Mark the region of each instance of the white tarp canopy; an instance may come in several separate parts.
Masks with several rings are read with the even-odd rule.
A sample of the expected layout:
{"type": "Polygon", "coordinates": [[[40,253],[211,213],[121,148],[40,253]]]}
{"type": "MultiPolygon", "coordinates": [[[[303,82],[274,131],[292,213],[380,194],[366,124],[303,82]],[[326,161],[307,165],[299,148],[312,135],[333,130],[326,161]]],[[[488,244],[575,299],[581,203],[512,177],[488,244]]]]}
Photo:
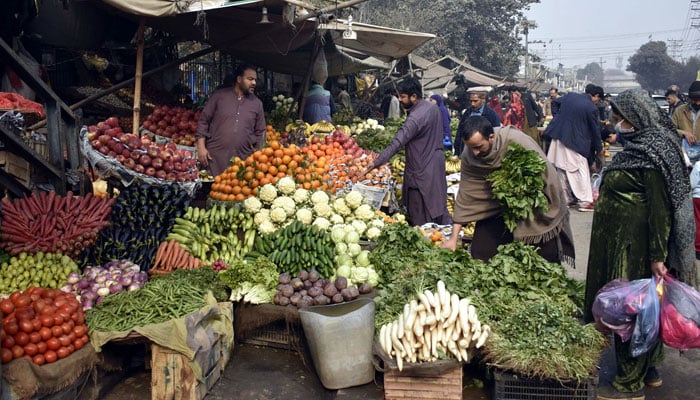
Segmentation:
{"type": "Polygon", "coordinates": [[[204,42],[254,64],[274,71],[298,75],[305,75],[311,60],[317,33],[323,37],[323,48],[328,65],[328,75],[332,76],[355,72],[363,69],[380,67],[387,68],[390,61],[402,57],[436,36],[431,34],[401,30],[359,23],[352,23],[352,30],[356,33],[357,39],[343,39],[343,32],[348,29],[348,21],[332,18],[324,24],[319,24],[315,9],[299,0],[247,0],[228,2],[204,0],[92,0],[111,6],[131,16],[144,17],[146,25],[175,34],[184,39],[204,42]],[[273,23],[260,24],[263,6],[267,7],[269,20],[273,23]],[[315,15],[307,19],[302,18],[310,13],[315,15]]]}

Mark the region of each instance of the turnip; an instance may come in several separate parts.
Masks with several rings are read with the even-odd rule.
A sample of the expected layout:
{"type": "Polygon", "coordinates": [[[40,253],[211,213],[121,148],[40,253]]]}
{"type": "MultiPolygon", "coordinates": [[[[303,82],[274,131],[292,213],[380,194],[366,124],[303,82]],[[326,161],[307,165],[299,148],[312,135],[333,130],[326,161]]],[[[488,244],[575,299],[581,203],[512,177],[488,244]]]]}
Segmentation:
{"type": "Polygon", "coordinates": [[[335,303],[342,303],[344,300],[343,296],[339,293],[337,293],[333,296],[332,297],[332,302],[335,303]]]}
{"type": "Polygon", "coordinates": [[[340,293],[344,301],[348,301],[352,300],[352,292],[350,288],[345,288],[341,290],[340,293]]]}
{"type": "Polygon", "coordinates": [[[344,277],[337,277],[334,283],[337,289],[340,290],[347,288],[347,279],[344,277]]]}
{"type": "Polygon", "coordinates": [[[298,291],[288,298],[290,299],[290,303],[294,305],[297,305],[302,296],[298,291]]]}
{"type": "Polygon", "coordinates": [[[330,304],[331,301],[330,298],[322,294],[314,298],[315,303],[319,305],[326,305],[330,304]]]}
{"type": "Polygon", "coordinates": [[[307,292],[310,297],[315,298],[320,295],[323,295],[323,289],[322,289],[318,287],[313,287],[309,289],[308,290],[307,292]]]}
{"type": "Polygon", "coordinates": [[[315,269],[310,272],[309,271],[309,276],[308,278],[312,283],[318,281],[320,278],[319,274],[315,269]]]}
{"type": "Polygon", "coordinates": [[[323,292],[325,296],[331,298],[337,294],[338,294],[338,290],[334,284],[330,283],[326,285],[323,292]]]}
{"type": "Polygon", "coordinates": [[[305,289],[303,289],[298,292],[298,294],[299,292],[302,297],[307,295],[308,293],[309,292],[305,289]]]}
{"type": "Polygon", "coordinates": [[[366,282],[360,285],[358,289],[360,294],[367,294],[371,292],[372,291],[372,287],[370,283],[366,282]]]}
{"type": "Polygon", "coordinates": [[[304,296],[298,301],[297,306],[298,308],[302,308],[310,306],[314,304],[314,302],[313,298],[307,295],[308,296],[304,296]]]}
{"type": "Polygon", "coordinates": [[[357,298],[359,295],[360,294],[358,288],[355,286],[351,286],[350,288],[349,286],[350,294],[350,298],[351,300],[357,298]]]}
{"type": "Polygon", "coordinates": [[[304,289],[308,290],[314,286],[312,281],[311,281],[307,279],[303,281],[303,285],[304,289]]]}
{"type": "Polygon", "coordinates": [[[280,299],[279,305],[282,306],[286,306],[290,304],[290,299],[286,297],[282,296],[280,299]]]}
{"type": "Polygon", "coordinates": [[[286,284],[290,283],[291,279],[290,275],[287,273],[281,273],[279,276],[279,282],[282,284],[286,284]]]}
{"type": "Polygon", "coordinates": [[[281,294],[286,297],[291,298],[294,293],[294,288],[289,284],[285,284],[287,285],[282,285],[282,287],[280,290],[280,294],[281,294]]]}
{"type": "Polygon", "coordinates": [[[298,272],[297,277],[303,281],[303,280],[307,280],[309,275],[308,271],[307,271],[303,269],[298,272]]]}
{"type": "Polygon", "coordinates": [[[297,290],[301,289],[305,286],[304,285],[303,281],[299,278],[295,278],[291,280],[291,284],[294,289],[297,290]]]}

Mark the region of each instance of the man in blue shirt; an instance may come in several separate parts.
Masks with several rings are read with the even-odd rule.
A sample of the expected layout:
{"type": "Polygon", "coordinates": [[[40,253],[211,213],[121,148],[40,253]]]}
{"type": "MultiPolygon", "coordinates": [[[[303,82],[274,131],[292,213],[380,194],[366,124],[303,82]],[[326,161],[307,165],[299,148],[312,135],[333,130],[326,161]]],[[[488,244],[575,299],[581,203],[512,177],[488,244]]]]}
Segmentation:
{"type": "MultiPolygon", "coordinates": [[[[488,120],[493,127],[501,126],[501,120],[494,110],[487,106],[486,101],[486,91],[468,91],[470,107],[466,108],[462,113],[460,117],[460,124],[470,116],[482,116],[488,120]]],[[[455,154],[460,155],[464,146],[461,136],[461,130],[458,129],[457,136],[454,143],[455,154]]]]}

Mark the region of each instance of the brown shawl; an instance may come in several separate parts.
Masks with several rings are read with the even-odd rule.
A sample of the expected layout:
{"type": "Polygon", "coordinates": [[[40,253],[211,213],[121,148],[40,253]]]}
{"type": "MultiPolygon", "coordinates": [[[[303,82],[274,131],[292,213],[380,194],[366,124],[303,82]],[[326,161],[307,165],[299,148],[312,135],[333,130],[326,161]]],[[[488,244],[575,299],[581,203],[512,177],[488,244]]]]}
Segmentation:
{"type": "MultiPolygon", "coordinates": [[[[501,162],[510,143],[517,143],[526,149],[535,151],[546,161],[546,155],[534,140],[512,126],[494,128],[495,138],[491,152],[485,157],[476,157],[468,148],[463,152],[461,158],[462,164],[460,186],[454,209],[454,221],[458,223],[477,221],[493,217],[501,213],[501,208],[497,200],[493,198],[491,185],[486,178],[492,172],[501,167],[501,162]]],[[[550,240],[556,237],[560,237],[560,252],[571,261],[574,257],[573,244],[569,221],[569,212],[557,173],[553,165],[547,161],[547,169],[544,176],[545,183],[544,192],[549,201],[548,211],[543,214],[536,211],[534,220],[521,220],[513,233],[515,239],[530,244],[538,243],[550,240]]]]}

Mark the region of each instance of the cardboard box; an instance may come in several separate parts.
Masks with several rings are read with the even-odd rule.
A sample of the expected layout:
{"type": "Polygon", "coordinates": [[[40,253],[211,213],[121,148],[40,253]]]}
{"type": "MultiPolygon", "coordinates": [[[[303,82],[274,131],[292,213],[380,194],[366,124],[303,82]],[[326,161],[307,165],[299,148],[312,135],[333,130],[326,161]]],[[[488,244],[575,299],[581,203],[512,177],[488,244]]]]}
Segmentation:
{"type": "Polygon", "coordinates": [[[462,400],[462,384],[463,372],[462,365],[458,364],[453,369],[431,372],[424,370],[419,372],[415,371],[399,371],[396,369],[387,370],[384,374],[384,388],[385,400],[412,399],[425,399],[458,400],[462,400]]]}

